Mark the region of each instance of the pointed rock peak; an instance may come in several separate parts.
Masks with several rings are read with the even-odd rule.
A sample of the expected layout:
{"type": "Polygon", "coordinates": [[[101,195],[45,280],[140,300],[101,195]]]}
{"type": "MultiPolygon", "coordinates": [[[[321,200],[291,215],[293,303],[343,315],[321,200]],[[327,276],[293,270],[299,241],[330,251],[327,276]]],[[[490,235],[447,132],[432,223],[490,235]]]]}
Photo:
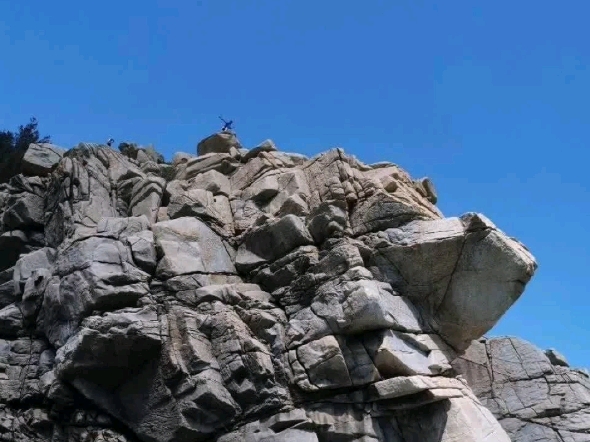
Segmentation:
{"type": "Polygon", "coordinates": [[[268,139],[252,149],[246,152],[242,157],[241,162],[245,163],[252,159],[256,157],[263,152],[274,152],[278,150],[275,144],[272,140],[268,139]]]}

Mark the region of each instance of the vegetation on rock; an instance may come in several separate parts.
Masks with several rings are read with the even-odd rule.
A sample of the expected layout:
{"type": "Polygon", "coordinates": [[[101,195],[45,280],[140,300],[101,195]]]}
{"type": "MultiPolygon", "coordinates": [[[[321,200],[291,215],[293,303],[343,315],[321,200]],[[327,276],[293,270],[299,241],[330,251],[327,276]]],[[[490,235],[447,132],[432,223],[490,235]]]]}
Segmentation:
{"type": "Polygon", "coordinates": [[[0,131],[0,183],[8,182],[11,178],[19,172],[23,156],[31,143],[50,143],[50,136],[45,136],[41,137],[38,128],[38,122],[35,117],[31,117],[30,121],[25,125],[20,125],[17,131],[4,130],[0,131]]]}

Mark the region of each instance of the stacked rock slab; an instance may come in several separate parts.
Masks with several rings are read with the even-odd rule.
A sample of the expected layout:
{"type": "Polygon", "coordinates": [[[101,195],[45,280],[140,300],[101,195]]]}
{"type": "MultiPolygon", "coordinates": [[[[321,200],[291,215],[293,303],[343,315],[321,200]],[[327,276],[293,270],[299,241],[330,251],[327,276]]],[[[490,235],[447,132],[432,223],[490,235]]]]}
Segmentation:
{"type": "Polygon", "coordinates": [[[278,441],[501,442],[511,439],[452,366],[465,349],[489,330],[520,295],[536,269],[535,260],[522,244],[507,236],[483,215],[472,213],[445,219],[435,205],[437,194],[430,179],[414,180],[395,163],[364,164],[337,148],[313,158],[281,152],[270,140],[251,150],[243,149],[234,134],[214,134],[199,144],[199,155],[178,154],[172,165],[158,164],[145,157],[129,158],[105,146],[83,143],[60,156],[44,155],[36,176],[31,168],[0,188],[0,441],[114,442],[278,441]]]}

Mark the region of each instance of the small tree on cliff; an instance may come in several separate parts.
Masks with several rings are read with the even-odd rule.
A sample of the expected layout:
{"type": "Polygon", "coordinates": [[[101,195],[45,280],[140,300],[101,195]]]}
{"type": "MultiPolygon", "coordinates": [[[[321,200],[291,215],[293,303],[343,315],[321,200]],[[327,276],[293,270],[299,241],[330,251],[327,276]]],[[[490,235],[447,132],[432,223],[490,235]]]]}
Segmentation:
{"type": "Polygon", "coordinates": [[[120,142],[122,143],[119,143],[118,148],[122,154],[132,159],[136,159],[137,157],[137,153],[139,149],[137,143],[124,142],[120,142]]]}
{"type": "Polygon", "coordinates": [[[47,143],[51,141],[49,136],[41,137],[38,128],[38,122],[36,118],[32,117],[28,124],[19,126],[18,131],[14,132],[7,130],[0,131],[0,183],[6,182],[13,176],[20,173],[20,166],[23,157],[30,143],[47,143]]]}

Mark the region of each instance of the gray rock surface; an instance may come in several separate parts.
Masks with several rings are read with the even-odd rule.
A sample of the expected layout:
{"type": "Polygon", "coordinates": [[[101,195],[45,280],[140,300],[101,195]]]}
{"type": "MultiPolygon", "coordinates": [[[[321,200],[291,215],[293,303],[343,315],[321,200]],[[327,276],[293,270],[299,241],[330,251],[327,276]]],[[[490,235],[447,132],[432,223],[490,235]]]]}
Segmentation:
{"type": "Polygon", "coordinates": [[[372,251],[369,267],[376,276],[385,281],[423,307],[431,321],[432,326],[455,348],[464,349],[475,339],[491,329],[508,308],[519,298],[537,266],[532,256],[523,245],[508,237],[483,215],[470,213],[457,218],[451,218],[429,221],[413,221],[399,227],[367,235],[361,239],[372,251]]]}
{"type": "Polygon", "coordinates": [[[590,442],[590,377],[586,371],[568,368],[561,357],[556,357],[554,351],[543,352],[528,342],[514,337],[497,338],[477,340],[459,357],[453,363],[454,369],[463,375],[479,399],[495,416],[514,442],[590,442]]]}
{"type": "MultiPolygon", "coordinates": [[[[0,441],[130,442],[273,441],[508,442],[510,434],[537,434],[526,425],[563,429],[563,441],[583,441],[584,399],[572,399],[572,414],[555,415],[552,398],[518,409],[507,390],[525,382],[532,397],[542,398],[541,376],[563,376],[564,359],[555,352],[533,356],[526,368],[511,363],[492,380],[506,390],[507,404],[492,403],[470,375],[481,366],[461,370],[475,391],[457,374],[458,365],[472,349],[471,342],[487,332],[521,294],[537,266],[528,250],[478,213],[445,219],[436,207],[437,194],[430,179],[415,180],[393,163],[366,165],[337,148],[313,158],[282,152],[269,140],[250,150],[243,149],[233,133],[214,134],[198,144],[197,155],[179,154],[169,166],[143,154],[132,159],[104,146],[82,143],[42,170],[29,168],[0,189],[0,441]]],[[[36,147],[30,150],[30,164],[49,162],[36,147]]]]}
{"type": "Polygon", "coordinates": [[[197,154],[200,156],[212,153],[227,153],[225,154],[237,153],[238,149],[242,148],[234,133],[230,132],[220,132],[212,135],[199,142],[197,148],[197,154]]]}
{"type": "Polygon", "coordinates": [[[62,158],[65,150],[57,146],[47,143],[41,143],[39,144],[31,143],[23,156],[22,163],[23,170],[25,174],[30,175],[46,176],[56,167],[62,158]]]}

